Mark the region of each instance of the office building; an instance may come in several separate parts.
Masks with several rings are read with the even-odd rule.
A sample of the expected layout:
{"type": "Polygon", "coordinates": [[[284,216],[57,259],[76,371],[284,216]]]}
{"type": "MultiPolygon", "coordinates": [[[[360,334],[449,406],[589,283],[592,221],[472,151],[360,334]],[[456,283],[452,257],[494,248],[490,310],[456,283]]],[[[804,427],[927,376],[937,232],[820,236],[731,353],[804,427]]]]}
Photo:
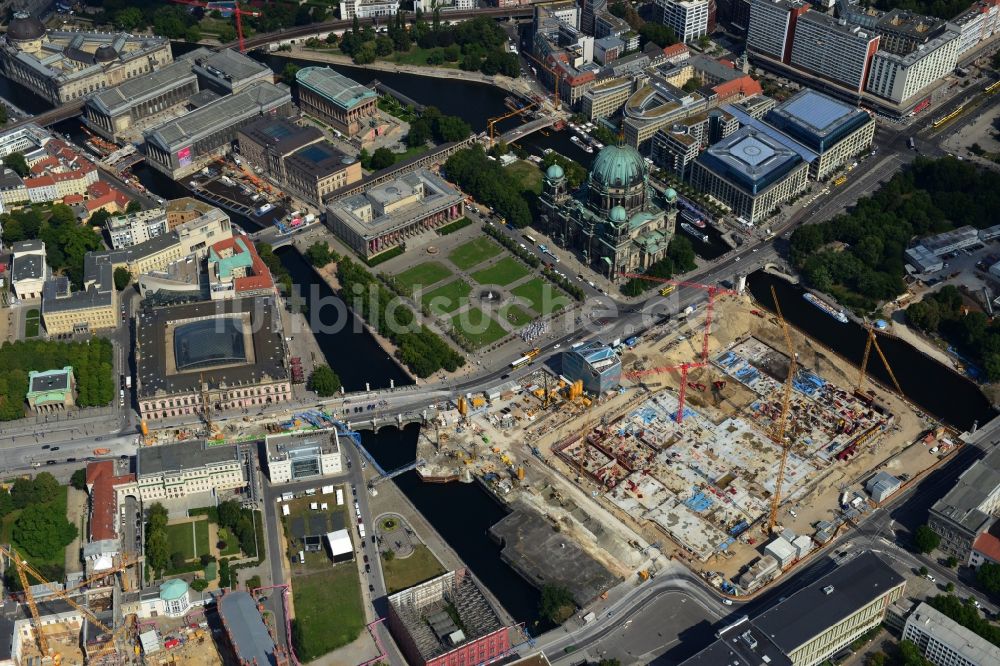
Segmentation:
{"type": "Polygon", "coordinates": [[[253,243],[248,237],[242,235],[221,240],[211,245],[206,258],[208,287],[211,300],[215,300],[274,295],[275,287],[271,273],[258,254],[253,243]]]}
{"type": "Polygon", "coordinates": [[[661,22],[672,29],[678,40],[685,43],[695,40],[710,33],[709,24],[709,8],[712,0],[656,0],[656,5],[661,13],[661,22]]]}
{"type": "Polygon", "coordinates": [[[147,160],[150,165],[173,179],[182,178],[198,170],[216,158],[228,153],[239,129],[266,114],[285,116],[291,111],[291,96],[287,88],[262,81],[234,94],[219,98],[184,116],[144,132],[147,160]]]}
{"type": "Polygon", "coordinates": [[[115,328],[118,323],[116,312],[118,301],[118,292],[114,285],[113,274],[114,267],[107,259],[107,254],[88,252],[84,259],[83,290],[73,291],[68,278],[62,275],[53,276],[44,283],[41,315],[46,331],[50,336],[87,333],[115,328]]]}
{"type": "Polygon", "coordinates": [[[33,123],[29,123],[17,128],[0,134],[0,158],[5,157],[14,152],[25,154],[26,161],[31,158],[32,154],[39,153],[44,146],[53,138],[49,132],[33,123]]]}
{"type": "Polygon", "coordinates": [[[752,225],[764,220],[780,206],[804,190],[807,184],[808,164],[801,155],[775,136],[776,132],[756,127],[744,126],[735,133],[711,146],[696,159],[692,166],[691,181],[693,185],[727,206],[740,218],[752,225]]]}
{"type": "Polygon", "coordinates": [[[257,297],[225,300],[146,309],[137,316],[136,346],[137,394],[141,416],[148,420],[238,409],[259,410],[262,406],[291,400],[290,372],[279,312],[274,299],[257,297]]]}
{"type": "Polygon", "coordinates": [[[203,440],[165,444],[140,448],[136,455],[134,480],[114,485],[119,504],[130,494],[143,502],[160,501],[210,493],[218,495],[245,487],[247,483],[245,465],[236,445],[209,443],[203,440]]]}
{"type": "Polygon", "coordinates": [[[991,666],[1000,663],[1000,648],[971,630],[966,628],[923,601],[908,617],[902,633],[902,639],[912,641],[928,661],[935,666],[991,666]]]}
{"type": "Polygon", "coordinates": [[[285,118],[264,117],[251,123],[240,129],[237,135],[241,157],[253,167],[260,168],[262,172],[280,182],[285,180],[285,159],[301,148],[323,140],[323,133],[315,126],[299,126],[285,118]]]}
{"type": "Polygon", "coordinates": [[[798,18],[809,10],[810,4],[797,0],[751,0],[749,11],[749,23],[747,33],[747,51],[763,55],[775,60],[786,63],[790,61],[794,33],[798,18]]]}
{"type": "Polygon", "coordinates": [[[615,77],[599,81],[584,93],[581,103],[582,113],[590,120],[613,117],[621,111],[633,92],[633,79],[629,77],[615,77]]]}
{"type": "Polygon", "coordinates": [[[266,462],[268,477],[271,484],[287,483],[317,477],[336,475],[342,471],[342,463],[339,438],[335,430],[319,430],[314,432],[269,435],[265,438],[266,462]]]}
{"type": "Polygon", "coordinates": [[[613,281],[620,280],[623,273],[641,272],[666,255],[667,246],[674,233],[676,192],[668,190],[661,204],[649,185],[647,165],[637,150],[629,146],[612,145],[602,148],[593,162],[586,183],[574,192],[570,191],[563,170],[557,165],[550,166],[546,172],[539,201],[540,222],[563,245],[580,251],[593,268],[613,281]]]}
{"type": "Polygon", "coordinates": [[[625,50],[625,43],[620,38],[613,36],[608,36],[594,41],[593,46],[593,60],[597,63],[603,65],[607,65],[622,55],[625,50]]]}
{"type": "Polygon", "coordinates": [[[873,57],[866,88],[868,92],[898,104],[905,104],[912,99],[921,99],[930,95],[931,90],[941,78],[955,69],[960,45],[959,32],[948,29],[907,53],[901,54],[880,50],[873,57]]]}
{"type": "Polygon", "coordinates": [[[95,92],[118,85],[130,79],[148,75],[173,61],[169,39],[156,36],[140,36],[118,33],[48,30],[40,20],[24,12],[15,12],[0,43],[0,69],[7,78],[24,86],[56,106],[81,99],[95,92]]]}
{"type": "Polygon", "coordinates": [[[849,18],[860,25],[869,26],[881,36],[880,49],[891,53],[907,54],[925,44],[937,34],[944,26],[945,22],[939,19],[915,14],[907,10],[893,9],[885,13],[875,12],[852,12],[849,18]]]}
{"type": "Polygon", "coordinates": [[[228,591],[217,601],[218,613],[224,632],[225,644],[229,652],[228,656],[234,663],[247,665],[252,664],[263,666],[288,666],[290,660],[286,650],[275,642],[254,598],[249,593],[242,591],[228,591]]]}
{"type": "Polygon", "coordinates": [[[932,506],[929,512],[928,525],[941,537],[940,550],[964,562],[969,560],[975,542],[980,535],[989,531],[1000,512],[1000,447],[995,447],[981,459],[968,468],[958,479],[953,488],[932,506]]]}
{"type": "Polygon", "coordinates": [[[84,107],[84,121],[89,128],[110,141],[120,141],[136,134],[136,126],[146,126],[182,108],[189,98],[199,91],[198,78],[191,68],[190,58],[182,58],[144,76],[128,80],[120,85],[102,90],[88,97],[84,107]]]}
{"type": "Polygon", "coordinates": [[[954,18],[949,22],[949,26],[955,28],[960,34],[959,42],[957,50],[959,57],[969,52],[983,41],[992,37],[1000,27],[1000,3],[995,0],[981,0],[973,3],[971,7],[954,18]]]}
{"type": "Polygon", "coordinates": [[[378,122],[377,95],[375,91],[356,82],[328,67],[305,67],[296,72],[296,80],[299,86],[299,103],[303,112],[324,122],[349,137],[359,136],[362,140],[371,135],[378,122]]]}
{"type": "Polygon", "coordinates": [[[368,19],[395,15],[399,9],[399,0],[340,0],[340,18],[346,20],[350,20],[356,17],[360,19],[368,19]]]}
{"type": "Polygon", "coordinates": [[[876,124],[874,118],[865,111],[825,95],[806,88],[767,112],[764,118],[766,122],[816,153],[817,158],[810,163],[810,178],[817,180],[824,179],[858,156],[869,152],[873,143],[876,124]]]}
{"type": "Polygon", "coordinates": [[[360,161],[339,151],[331,142],[325,140],[307,146],[294,152],[284,160],[285,172],[284,184],[291,191],[314,205],[322,205],[327,195],[345,186],[359,182],[363,176],[360,161]]]}
{"type": "Polygon", "coordinates": [[[737,130],[740,126],[737,118],[724,108],[714,108],[703,114],[699,114],[677,122],[667,128],[658,130],[652,137],[650,157],[656,165],[672,172],[686,181],[690,173],[691,165],[700,153],[711,144],[728,136],[737,130]]]}
{"type": "Polygon", "coordinates": [[[792,42],[790,64],[807,71],[814,75],[831,80],[856,92],[861,92],[867,80],[872,59],[879,47],[880,36],[857,26],[847,24],[828,15],[813,11],[802,13],[796,20],[792,42]]]}
{"type": "Polygon", "coordinates": [[[199,50],[193,59],[192,72],[198,76],[201,90],[211,90],[221,96],[236,94],[258,83],[273,83],[274,73],[268,66],[233,49],[222,49],[218,51],[199,50]]]}
{"type": "Polygon", "coordinates": [[[367,189],[364,193],[337,200],[327,205],[326,223],[335,234],[354,251],[363,257],[370,257],[404,243],[407,239],[430,231],[463,217],[465,196],[430,170],[418,169],[393,180],[367,189]]]}
{"type": "Polygon", "coordinates": [[[44,283],[48,276],[49,271],[47,266],[45,244],[40,240],[27,240],[13,243],[11,247],[12,253],[10,277],[12,291],[19,300],[33,300],[41,297],[44,283]]]}
{"type": "Polygon", "coordinates": [[[475,0],[442,0],[439,2],[436,0],[415,0],[414,5],[414,11],[421,11],[427,14],[432,14],[435,8],[440,8],[443,12],[452,11],[465,11],[475,9],[476,5],[475,0]]]}
{"type": "Polygon", "coordinates": [[[152,208],[141,211],[109,218],[105,225],[111,245],[113,249],[121,249],[142,243],[167,232],[167,222],[166,211],[162,208],[152,208]]]}
{"type": "Polygon", "coordinates": [[[26,394],[26,401],[31,412],[35,414],[41,414],[64,411],[71,408],[75,405],[75,378],[72,366],[66,366],[62,368],[44,371],[28,371],[28,384],[29,388],[26,394]]]}
{"type": "Polygon", "coordinates": [[[708,647],[682,663],[682,666],[716,666],[720,664],[807,666],[817,666],[882,622],[888,606],[903,596],[905,579],[877,555],[869,551],[859,554],[808,586],[792,594],[752,620],[744,617],[717,633],[717,640],[708,647]]]}
{"type": "Polygon", "coordinates": [[[591,341],[562,354],[562,374],[572,381],[582,380],[584,389],[593,395],[600,396],[606,392],[617,388],[621,380],[621,361],[617,354],[612,347],[596,341],[591,341]]]}
{"type": "Polygon", "coordinates": [[[414,666],[448,666],[455,664],[492,663],[511,654],[510,633],[467,569],[453,571],[388,596],[388,626],[408,663],[414,666]]]}

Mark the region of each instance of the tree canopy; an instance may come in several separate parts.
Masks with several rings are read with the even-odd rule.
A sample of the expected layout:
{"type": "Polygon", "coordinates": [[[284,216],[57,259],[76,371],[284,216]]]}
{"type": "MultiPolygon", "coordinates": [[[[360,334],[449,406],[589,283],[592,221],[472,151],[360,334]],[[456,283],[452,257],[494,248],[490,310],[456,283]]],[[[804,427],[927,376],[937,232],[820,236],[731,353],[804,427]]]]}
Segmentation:
{"type": "Polygon", "coordinates": [[[906,310],[907,319],[914,326],[930,334],[940,334],[957,346],[968,356],[976,360],[982,367],[989,381],[1000,380],[1000,321],[990,319],[986,314],[978,310],[968,311],[961,293],[954,285],[945,285],[936,292],[927,295],[920,301],[911,304],[906,310]]]}
{"type": "Polygon", "coordinates": [[[118,292],[122,291],[132,282],[132,276],[129,270],[123,266],[119,266],[114,269],[113,276],[115,287],[118,292]]]}
{"type": "Polygon", "coordinates": [[[316,241],[308,248],[305,254],[310,263],[317,268],[321,268],[339,259],[338,255],[330,249],[329,244],[325,241],[316,241]]]}
{"type": "Polygon", "coordinates": [[[31,504],[23,509],[14,522],[13,539],[32,557],[52,559],[79,534],[77,527],[68,521],[65,516],[51,510],[51,507],[40,504],[31,504]]]}
{"type": "MultiPolygon", "coordinates": [[[[668,245],[667,256],[651,265],[644,275],[649,277],[669,279],[676,275],[692,270],[696,267],[693,247],[687,238],[679,234],[675,234],[668,245]]],[[[622,293],[628,296],[633,297],[655,288],[662,288],[662,283],[642,278],[631,278],[622,288],[622,293]]]]}
{"type": "Polygon", "coordinates": [[[19,176],[24,177],[28,175],[29,169],[24,156],[23,153],[17,152],[13,152],[3,158],[4,166],[11,169],[16,172],[19,176]]]}
{"type": "Polygon", "coordinates": [[[920,158],[869,197],[859,199],[853,209],[824,223],[804,225],[797,228],[790,238],[790,257],[812,287],[832,294],[843,304],[857,311],[868,312],[879,302],[894,298],[904,292],[904,251],[913,239],[949,230],[962,225],[984,228],[995,224],[995,211],[1000,209],[1000,175],[951,158],[932,160],[920,158]]]}
{"type": "Polygon", "coordinates": [[[569,590],[561,586],[555,585],[547,585],[542,588],[539,606],[539,612],[541,616],[553,624],[560,625],[572,616],[576,609],[576,605],[569,590]]]}
{"type": "Polygon", "coordinates": [[[68,342],[33,340],[4,343],[0,348],[0,422],[24,417],[24,402],[28,387],[28,371],[61,368],[68,365],[73,367],[77,386],[77,406],[86,407],[106,405],[114,398],[116,388],[114,384],[111,342],[102,338],[94,338],[86,342],[68,342]]]}
{"type": "Polygon", "coordinates": [[[488,159],[481,146],[477,145],[454,153],[446,162],[444,168],[447,178],[455,183],[464,191],[470,194],[477,200],[490,206],[509,223],[519,228],[527,227],[532,221],[530,209],[520,190],[520,182],[515,179],[495,161],[488,159]]]}
{"type": "Polygon", "coordinates": [[[992,595],[1000,595],[1000,564],[996,564],[988,562],[981,565],[976,573],[976,582],[985,591],[992,595]]]}
{"type": "Polygon", "coordinates": [[[940,543],[940,536],[927,525],[922,525],[917,527],[914,533],[914,544],[918,551],[926,554],[931,552],[937,548],[940,543]]]}
{"type": "Polygon", "coordinates": [[[333,395],[340,390],[341,385],[341,381],[338,375],[327,365],[320,365],[315,368],[309,379],[308,388],[316,393],[319,397],[328,397],[333,395]]]}

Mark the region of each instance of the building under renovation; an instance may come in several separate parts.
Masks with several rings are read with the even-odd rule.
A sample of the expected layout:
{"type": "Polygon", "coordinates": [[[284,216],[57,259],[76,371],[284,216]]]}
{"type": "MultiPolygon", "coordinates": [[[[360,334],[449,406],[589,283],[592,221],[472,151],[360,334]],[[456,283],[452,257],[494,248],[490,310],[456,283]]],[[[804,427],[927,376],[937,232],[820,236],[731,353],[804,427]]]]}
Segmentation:
{"type": "Polygon", "coordinates": [[[261,615],[253,598],[246,591],[227,592],[218,603],[218,612],[224,628],[228,646],[237,663],[246,665],[251,664],[258,666],[286,666],[289,662],[288,653],[275,643],[261,615]]]}
{"type": "Polygon", "coordinates": [[[510,632],[466,569],[459,569],[389,596],[389,627],[409,663],[414,666],[441,666],[453,664],[489,663],[506,655],[511,651],[510,632]]]}

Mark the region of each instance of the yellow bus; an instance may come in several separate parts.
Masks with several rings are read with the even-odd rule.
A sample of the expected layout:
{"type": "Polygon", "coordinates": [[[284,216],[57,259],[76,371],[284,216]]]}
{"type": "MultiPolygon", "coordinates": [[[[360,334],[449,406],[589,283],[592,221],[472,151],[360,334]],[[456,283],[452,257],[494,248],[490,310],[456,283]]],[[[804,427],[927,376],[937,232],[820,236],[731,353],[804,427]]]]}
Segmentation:
{"type": "Polygon", "coordinates": [[[834,180],[833,185],[838,186],[842,185],[843,184],[847,181],[847,177],[846,176],[842,176],[834,180]]]}
{"type": "Polygon", "coordinates": [[[667,296],[672,293],[676,289],[676,285],[671,284],[666,286],[660,290],[660,296],[667,296]]]}

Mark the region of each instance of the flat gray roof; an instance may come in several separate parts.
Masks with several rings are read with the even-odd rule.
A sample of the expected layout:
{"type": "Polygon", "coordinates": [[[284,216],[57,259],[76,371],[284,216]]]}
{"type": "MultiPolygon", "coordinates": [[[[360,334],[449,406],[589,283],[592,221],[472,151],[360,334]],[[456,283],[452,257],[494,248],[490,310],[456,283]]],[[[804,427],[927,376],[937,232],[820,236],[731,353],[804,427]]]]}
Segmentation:
{"type": "Polygon", "coordinates": [[[218,609],[228,633],[230,640],[239,662],[245,664],[254,663],[258,666],[276,665],[275,645],[251,596],[243,591],[227,592],[218,603],[218,609]]]}
{"type": "Polygon", "coordinates": [[[232,49],[225,49],[197,57],[193,70],[197,73],[212,79],[225,82],[228,84],[244,82],[257,77],[269,77],[273,75],[271,71],[266,65],[232,49]]]}
{"type": "Polygon", "coordinates": [[[175,473],[239,460],[237,446],[224,444],[215,446],[208,446],[205,440],[182,442],[139,448],[136,457],[136,476],[140,481],[143,476],[175,473]]]}
{"type": "Polygon", "coordinates": [[[12,262],[11,277],[13,282],[32,279],[39,279],[43,277],[42,256],[31,254],[33,255],[24,255],[15,257],[12,262]]]}
{"type": "Polygon", "coordinates": [[[932,505],[931,512],[956,523],[968,530],[975,532],[985,529],[993,519],[990,515],[980,509],[989,498],[997,492],[1000,487],[1000,447],[996,447],[966,470],[947,494],[932,505]]]}
{"type": "Polygon", "coordinates": [[[931,637],[936,641],[952,649],[970,663],[979,665],[1000,664],[1000,648],[972,631],[959,624],[927,603],[921,602],[907,619],[906,626],[908,631],[911,627],[931,637]]]}
{"type": "Polygon", "coordinates": [[[265,436],[265,446],[268,459],[275,460],[284,459],[289,452],[309,448],[318,448],[324,453],[335,453],[339,451],[339,441],[335,430],[319,430],[311,432],[271,435],[265,436]]]}
{"type": "Polygon", "coordinates": [[[181,86],[197,79],[196,75],[191,71],[191,62],[185,59],[177,61],[143,76],[130,79],[115,87],[95,93],[87,100],[87,104],[110,116],[126,112],[137,103],[160,94],[169,89],[181,86]]]}
{"type": "Polygon", "coordinates": [[[42,392],[56,390],[66,390],[69,386],[69,373],[61,370],[54,370],[32,376],[29,391],[32,392],[42,392]]]}
{"type": "Polygon", "coordinates": [[[786,655],[851,615],[894,588],[905,583],[905,579],[892,567],[872,552],[864,552],[765,612],[753,620],[753,624],[776,644],[786,655]],[[833,587],[828,594],[823,588],[833,587]]]}
{"type": "Polygon", "coordinates": [[[145,133],[146,140],[154,143],[167,152],[173,152],[221,129],[268,111],[292,100],[288,90],[267,82],[260,82],[238,93],[220,98],[180,118],[169,121],[145,133]]]}

